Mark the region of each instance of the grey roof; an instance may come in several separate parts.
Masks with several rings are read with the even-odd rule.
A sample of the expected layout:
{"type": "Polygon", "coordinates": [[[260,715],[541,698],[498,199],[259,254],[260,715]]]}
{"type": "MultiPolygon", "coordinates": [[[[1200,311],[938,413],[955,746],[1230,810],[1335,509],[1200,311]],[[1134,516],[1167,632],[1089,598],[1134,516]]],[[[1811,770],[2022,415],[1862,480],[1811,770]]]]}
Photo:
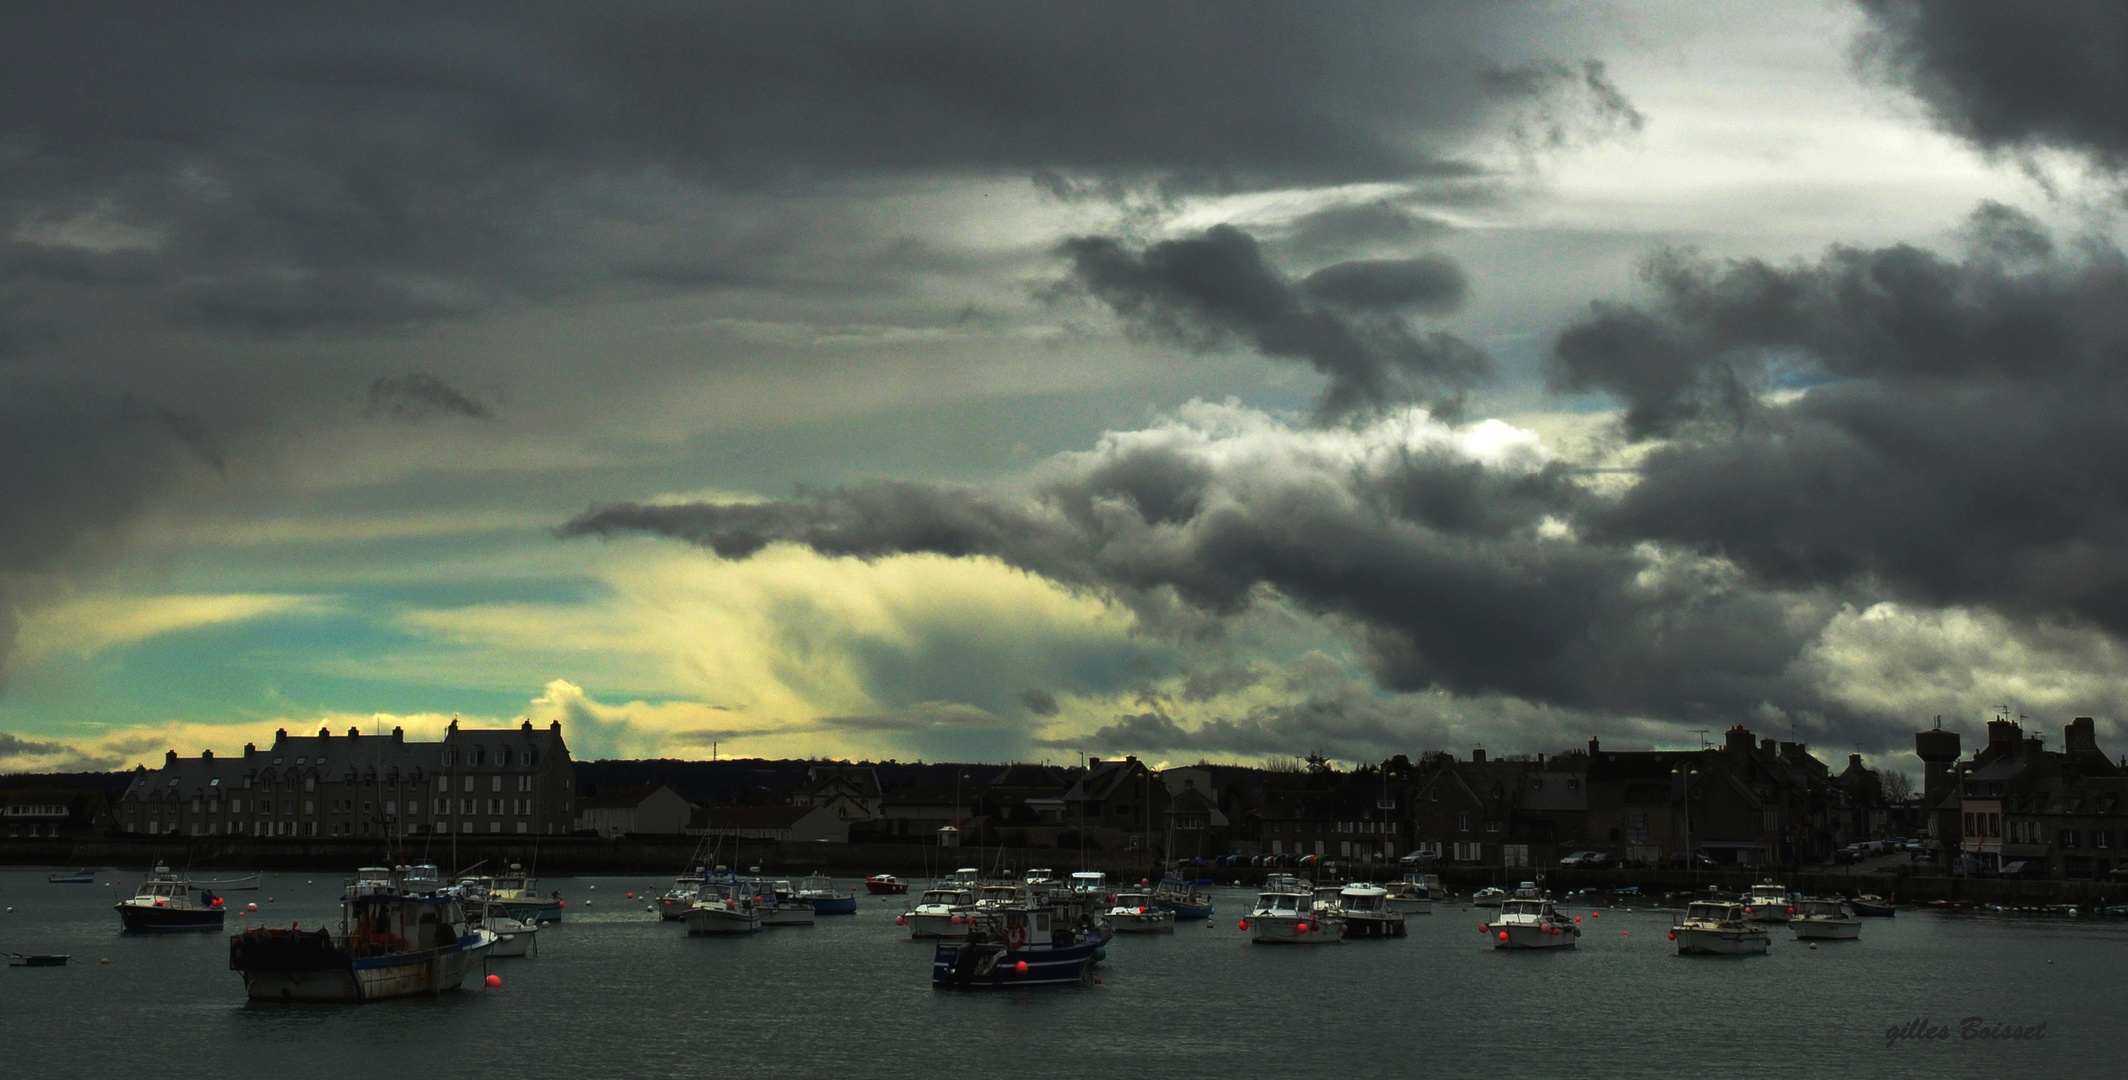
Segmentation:
{"type": "Polygon", "coordinates": [[[312,775],[325,782],[350,776],[427,777],[444,768],[465,768],[464,754],[477,746],[486,756],[506,747],[512,751],[514,769],[531,760],[543,761],[556,752],[567,753],[558,724],[536,729],[527,724],[503,729],[451,729],[440,742],[406,741],[398,728],[390,734],[365,734],[353,729],[340,735],[323,728],[315,735],[291,735],[283,728],[269,748],[262,750],[248,744],[243,755],[217,756],[208,751],[192,759],[169,752],[161,769],[136,771],[123,797],[144,799],[152,792],[167,795],[174,792],[188,798],[223,789],[241,788],[246,780],[268,770],[293,779],[312,775]],[[454,750],[458,766],[445,765],[445,749],[454,750]],[[536,752],[537,758],[519,757],[525,751],[536,752]]]}

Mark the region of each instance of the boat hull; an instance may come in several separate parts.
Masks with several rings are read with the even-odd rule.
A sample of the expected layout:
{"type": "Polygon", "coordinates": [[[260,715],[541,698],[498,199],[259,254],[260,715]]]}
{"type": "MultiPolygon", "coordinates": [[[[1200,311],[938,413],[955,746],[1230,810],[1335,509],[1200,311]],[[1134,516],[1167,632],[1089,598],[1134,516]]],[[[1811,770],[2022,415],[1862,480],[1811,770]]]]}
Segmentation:
{"type": "Polygon", "coordinates": [[[1015,950],[999,946],[941,942],[935,950],[932,981],[934,988],[992,989],[1052,985],[1074,985],[1085,981],[1101,944],[1097,939],[1077,943],[1015,950]],[[1028,966],[1024,972],[1017,966],[1023,962],[1028,966]]]}
{"type": "Polygon", "coordinates": [[[354,959],[341,966],[319,970],[247,970],[242,972],[248,999],[259,1000],[355,1003],[457,991],[491,951],[492,939],[472,934],[458,947],[415,954],[354,959]]]}
{"type": "Polygon", "coordinates": [[[1770,936],[1763,930],[1718,930],[1691,928],[1675,928],[1672,932],[1676,937],[1679,955],[1710,956],[1742,956],[1767,954],[1770,950],[1770,936]]]}
{"type": "Polygon", "coordinates": [[[813,925],[815,921],[815,913],[812,907],[805,905],[791,905],[775,904],[759,908],[762,926],[786,926],[813,925]]]}
{"type": "Polygon", "coordinates": [[[842,914],[856,914],[859,906],[855,895],[838,895],[827,894],[804,897],[817,915],[842,914]]]}
{"type": "Polygon", "coordinates": [[[123,903],[116,906],[120,918],[122,931],[126,933],[176,933],[221,931],[224,926],[224,910],[217,908],[206,909],[161,907],[123,903]]]}
{"type": "Polygon", "coordinates": [[[1813,919],[1805,918],[1792,920],[1789,925],[1796,938],[1808,940],[1858,940],[1861,924],[1859,919],[1813,919]]]}
{"type": "Polygon", "coordinates": [[[536,936],[536,925],[530,928],[499,933],[490,954],[495,957],[524,957],[529,955],[534,945],[536,936]]]}
{"type": "Polygon", "coordinates": [[[908,883],[897,881],[882,881],[867,879],[865,883],[869,893],[876,895],[905,895],[908,891],[908,883]]]}
{"type": "Polygon", "coordinates": [[[1432,913],[1432,904],[1430,900],[1417,898],[1400,898],[1392,897],[1385,901],[1385,905],[1389,910],[1408,915],[1418,914],[1423,915],[1432,913]]]}
{"type": "Polygon", "coordinates": [[[93,884],[95,875],[93,871],[84,870],[71,873],[57,873],[49,874],[47,878],[48,883],[57,884],[93,884]]]}
{"type": "Polygon", "coordinates": [[[959,916],[959,922],[955,921],[956,916],[948,914],[912,913],[906,916],[911,938],[917,939],[935,938],[944,939],[965,939],[969,934],[972,924],[966,915],[959,916]]]}
{"type": "Polygon", "coordinates": [[[1874,904],[1862,901],[1849,901],[1849,906],[1858,917],[1877,917],[1888,918],[1895,917],[1897,912],[1896,907],[1890,904],[1874,904]]]}
{"type": "Polygon", "coordinates": [[[561,901],[552,899],[542,900],[497,900],[493,902],[513,918],[530,923],[558,923],[562,921],[561,901]]]}
{"type": "Polygon", "coordinates": [[[1398,938],[1407,936],[1406,922],[1400,913],[1391,917],[1364,917],[1348,912],[1345,917],[1343,936],[1348,939],[1375,939],[1398,938]]]}
{"type": "Polygon", "coordinates": [[[761,927],[761,916],[755,911],[719,907],[696,907],[689,910],[683,918],[690,936],[729,936],[757,933],[761,927]]]}
{"type": "Polygon", "coordinates": [[[1121,934],[1173,933],[1175,927],[1176,913],[1167,909],[1146,912],[1110,913],[1107,917],[1111,932],[1121,934]]]}
{"type": "Polygon", "coordinates": [[[1752,905],[1746,912],[1747,921],[1764,924],[1784,924],[1790,922],[1791,916],[1786,908],[1769,905],[1752,905]]]}
{"type": "Polygon", "coordinates": [[[9,966],[26,967],[40,967],[65,966],[71,957],[67,954],[30,954],[10,953],[9,958],[9,966]]]}
{"type": "Polygon", "coordinates": [[[1562,928],[1548,928],[1538,925],[1493,925],[1494,948],[1501,950],[1546,950],[1574,948],[1578,942],[1578,930],[1562,928]],[[1502,932],[1506,934],[1505,938],[1499,937],[1502,932]]]}
{"type": "Polygon", "coordinates": [[[1248,918],[1253,942],[1259,944],[1295,944],[1314,945],[1338,943],[1342,938],[1345,924],[1340,920],[1306,919],[1309,930],[1300,930],[1302,920],[1286,916],[1252,915],[1248,918]]]}

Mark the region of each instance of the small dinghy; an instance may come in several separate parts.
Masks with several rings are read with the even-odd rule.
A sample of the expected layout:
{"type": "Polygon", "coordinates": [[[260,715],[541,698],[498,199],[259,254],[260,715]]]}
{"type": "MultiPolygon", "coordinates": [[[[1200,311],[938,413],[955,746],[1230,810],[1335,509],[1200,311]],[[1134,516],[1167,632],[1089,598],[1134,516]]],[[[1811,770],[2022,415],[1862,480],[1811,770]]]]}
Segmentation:
{"type": "Polygon", "coordinates": [[[94,882],[95,872],[89,868],[72,871],[65,871],[48,874],[47,879],[48,883],[59,884],[90,884],[94,882]]]}
{"type": "Polygon", "coordinates": [[[39,967],[64,966],[70,959],[70,954],[27,954],[10,952],[9,957],[9,966],[22,967],[39,967]]]}

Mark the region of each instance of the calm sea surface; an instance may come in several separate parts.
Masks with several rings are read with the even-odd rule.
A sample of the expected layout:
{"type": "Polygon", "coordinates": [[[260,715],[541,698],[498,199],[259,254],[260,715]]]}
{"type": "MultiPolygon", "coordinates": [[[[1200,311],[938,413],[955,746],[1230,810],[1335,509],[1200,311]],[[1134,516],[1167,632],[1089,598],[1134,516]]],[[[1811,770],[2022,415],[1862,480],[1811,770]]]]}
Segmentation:
{"type": "MultiPolygon", "coordinates": [[[[75,964],[61,969],[0,968],[0,1054],[7,1076],[441,1077],[656,1077],[772,1069],[778,1076],[848,1078],[1035,1075],[1047,1077],[1222,1076],[1627,1077],[1932,1077],[2006,1068],[2015,1076],[2121,1076],[2128,925],[2070,918],[1906,913],[1865,923],[1863,941],[1808,948],[1778,929],[1770,957],[1681,959],[1665,936],[1669,911],[1573,908],[1585,921],[1580,948],[1556,954],[1495,953],[1476,929],[1487,913],[1449,904],[1412,920],[1408,939],[1317,947],[1252,947],[1234,925],[1252,894],[1221,888],[1216,924],[1184,924],[1172,935],[1116,940],[1094,986],[1008,992],[932,991],[929,944],[909,942],[892,922],[903,900],[864,899],[860,913],[741,939],[692,938],[629,900],[663,888],[654,876],[543,879],[569,899],[565,923],[541,930],[537,957],[490,961],[502,988],[349,1007],[246,1002],[222,935],[120,936],[108,880],[138,881],[138,871],[104,871],[93,886],[46,884],[43,870],[0,870],[0,951],[71,952],[75,964]],[[2038,1042],[1963,1041],[1956,1030],[1963,1017],[2048,1027],[2038,1042]],[[1951,1039],[1887,1045],[1886,1029],[1921,1017],[1952,1028],[1951,1039]]],[[[286,873],[230,900],[257,903],[273,925],[323,926],[337,919],[338,875],[286,873]]]]}

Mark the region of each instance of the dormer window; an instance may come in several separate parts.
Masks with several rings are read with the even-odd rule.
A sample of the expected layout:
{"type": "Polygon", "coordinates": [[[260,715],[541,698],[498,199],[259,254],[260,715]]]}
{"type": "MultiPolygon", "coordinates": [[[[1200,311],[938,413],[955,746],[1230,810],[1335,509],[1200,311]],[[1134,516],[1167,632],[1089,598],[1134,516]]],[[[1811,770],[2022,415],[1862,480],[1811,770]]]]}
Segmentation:
{"type": "Polygon", "coordinates": [[[511,752],[506,748],[498,750],[496,757],[496,765],[499,767],[506,767],[510,764],[511,758],[511,752]]]}

